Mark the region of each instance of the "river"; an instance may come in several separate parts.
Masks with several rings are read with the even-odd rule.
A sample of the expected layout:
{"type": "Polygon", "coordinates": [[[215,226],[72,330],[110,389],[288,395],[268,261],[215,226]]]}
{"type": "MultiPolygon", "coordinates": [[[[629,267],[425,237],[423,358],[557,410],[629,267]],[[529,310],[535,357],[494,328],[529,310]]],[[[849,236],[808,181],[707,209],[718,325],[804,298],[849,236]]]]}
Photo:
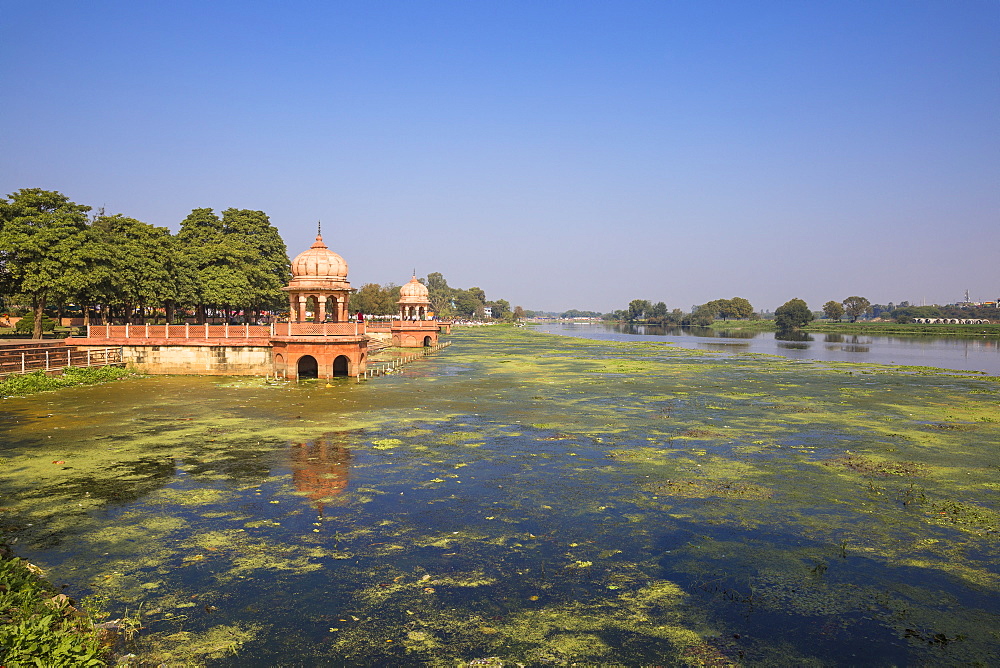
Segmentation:
{"type": "Polygon", "coordinates": [[[598,323],[561,323],[533,325],[538,331],[600,340],[633,341],[659,339],[687,348],[738,353],[745,352],[775,354],[791,358],[830,361],[923,366],[1000,375],[1000,340],[993,338],[918,336],[882,336],[820,333],[804,334],[802,340],[778,340],[774,332],[712,330],[708,328],[668,328],[653,326],[598,323]]]}
{"type": "Polygon", "coordinates": [[[452,346],[377,380],[287,383],[253,378],[151,376],[2,400],[0,404],[0,537],[75,600],[95,597],[114,618],[141,614],[141,632],[118,650],[138,655],[128,665],[288,666],[713,665],[1000,665],[1000,494],[995,443],[1000,442],[1000,385],[982,376],[832,366],[774,356],[725,355],[645,342],[596,341],[508,327],[457,328],[452,346]]]}

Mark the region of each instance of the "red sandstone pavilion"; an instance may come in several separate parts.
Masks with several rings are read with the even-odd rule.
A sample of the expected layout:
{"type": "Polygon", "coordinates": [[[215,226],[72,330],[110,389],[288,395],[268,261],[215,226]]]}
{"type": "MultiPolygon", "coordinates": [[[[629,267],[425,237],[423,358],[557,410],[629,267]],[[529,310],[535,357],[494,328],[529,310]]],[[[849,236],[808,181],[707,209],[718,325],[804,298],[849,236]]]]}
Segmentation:
{"type": "Polygon", "coordinates": [[[277,376],[292,379],[363,375],[367,367],[370,342],[374,340],[399,347],[428,347],[437,345],[440,332],[450,333],[450,323],[428,320],[430,305],[428,289],[414,277],[401,289],[399,318],[381,326],[351,320],[349,313],[349,300],[352,289],[347,279],[348,266],[344,259],[325,245],[320,234],[311,247],[294,258],[291,263],[292,279],[284,289],[289,299],[289,320],[268,325],[89,325],[86,338],[67,339],[79,350],[121,345],[123,361],[146,373],[180,374],[277,376]]]}

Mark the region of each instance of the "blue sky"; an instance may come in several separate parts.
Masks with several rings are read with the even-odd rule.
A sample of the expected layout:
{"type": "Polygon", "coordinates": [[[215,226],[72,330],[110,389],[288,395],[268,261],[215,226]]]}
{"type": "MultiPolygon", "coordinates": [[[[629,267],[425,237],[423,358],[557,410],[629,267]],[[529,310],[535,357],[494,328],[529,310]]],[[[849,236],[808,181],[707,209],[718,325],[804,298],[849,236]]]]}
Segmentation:
{"type": "Polygon", "coordinates": [[[1000,1],[722,2],[517,2],[513,1],[135,2],[3,0],[0,23],[0,190],[5,194],[26,186],[57,189],[76,201],[175,229],[193,207],[248,208],[267,211],[294,255],[308,246],[320,219],[328,245],[347,259],[352,284],[402,282],[438,270],[456,287],[480,286],[491,297],[542,310],[622,308],[635,297],[684,308],[719,297],[744,296],[761,309],[801,296],[813,307],[859,293],[874,302],[955,302],[968,288],[974,300],[1000,297],[1000,1]]]}

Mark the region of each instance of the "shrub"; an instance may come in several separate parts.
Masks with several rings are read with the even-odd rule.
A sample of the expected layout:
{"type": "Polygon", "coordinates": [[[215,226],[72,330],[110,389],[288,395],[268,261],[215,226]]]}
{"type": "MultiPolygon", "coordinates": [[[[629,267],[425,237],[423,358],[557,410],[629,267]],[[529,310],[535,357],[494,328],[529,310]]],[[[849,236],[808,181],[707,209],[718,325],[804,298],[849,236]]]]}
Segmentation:
{"type": "MultiPolygon", "coordinates": [[[[29,334],[33,331],[34,321],[34,314],[28,314],[16,323],[15,330],[20,334],[29,334]]],[[[42,332],[49,332],[53,331],[57,323],[55,320],[47,316],[43,315],[42,322],[42,332]]]]}

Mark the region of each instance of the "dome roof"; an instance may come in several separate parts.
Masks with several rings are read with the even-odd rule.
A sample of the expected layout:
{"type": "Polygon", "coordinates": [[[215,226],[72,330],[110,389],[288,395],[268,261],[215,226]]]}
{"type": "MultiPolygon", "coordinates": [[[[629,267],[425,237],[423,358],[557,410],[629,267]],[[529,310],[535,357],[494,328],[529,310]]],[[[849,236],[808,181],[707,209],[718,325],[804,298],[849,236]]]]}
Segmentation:
{"type": "Polygon", "coordinates": [[[314,278],[328,278],[343,281],[347,278],[348,266],[345,260],[338,254],[330,250],[323,242],[321,235],[317,235],[316,239],[309,249],[296,256],[291,263],[291,272],[294,278],[303,277],[314,278]]]}
{"type": "Polygon", "coordinates": [[[414,275],[409,282],[400,288],[400,303],[415,303],[422,304],[429,303],[429,292],[427,287],[418,281],[414,275]]]}

